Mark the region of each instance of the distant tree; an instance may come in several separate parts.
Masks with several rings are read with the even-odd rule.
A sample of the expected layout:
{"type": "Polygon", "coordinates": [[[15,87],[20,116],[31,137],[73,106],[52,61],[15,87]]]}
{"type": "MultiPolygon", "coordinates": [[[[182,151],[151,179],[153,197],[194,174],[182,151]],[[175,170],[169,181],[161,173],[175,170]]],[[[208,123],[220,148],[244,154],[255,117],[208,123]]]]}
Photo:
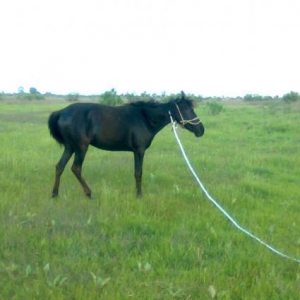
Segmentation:
{"type": "Polygon", "coordinates": [[[300,97],[299,93],[291,91],[291,92],[284,95],[283,94],[282,100],[287,103],[291,103],[293,102],[300,101],[300,97]]]}
{"type": "Polygon", "coordinates": [[[25,99],[30,100],[40,100],[44,99],[44,96],[34,87],[30,87],[29,92],[29,94],[26,94],[25,99]]]}
{"type": "Polygon", "coordinates": [[[69,93],[67,96],[67,101],[74,102],[75,102],[79,100],[79,93],[69,93]]]}
{"type": "Polygon", "coordinates": [[[100,95],[100,100],[98,101],[102,104],[110,105],[113,106],[117,106],[122,104],[123,102],[121,96],[118,95],[116,90],[114,88],[109,91],[106,91],[104,94],[100,95]]]}
{"type": "Polygon", "coordinates": [[[24,94],[25,92],[24,91],[24,87],[22,86],[21,85],[18,89],[18,93],[20,94],[24,94]]]}
{"type": "Polygon", "coordinates": [[[38,92],[36,88],[34,87],[30,87],[29,91],[31,95],[32,94],[37,94],[38,92]]]}
{"type": "Polygon", "coordinates": [[[142,93],[138,96],[137,95],[137,100],[140,101],[147,101],[151,99],[151,95],[149,94],[145,91],[142,93]]]}
{"type": "Polygon", "coordinates": [[[54,96],[51,92],[47,92],[43,95],[46,97],[50,97],[54,96]]]}
{"type": "Polygon", "coordinates": [[[263,99],[263,97],[259,95],[255,94],[247,94],[244,96],[244,100],[247,101],[262,101],[263,99]]]}
{"type": "Polygon", "coordinates": [[[124,97],[126,100],[126,102],[132,102],[136,101],[136,97],[138,97],[133,93],[126,93],[124,96],[124,97]]]}
{"type": "Polygon", "coordinates": [[[263,101],[267,101],[274,100],[272,96],[264,96],[263,99],[263,101]]]}
{"type": "MultiPolygon", "coordinates": [[[[191,94],[187,94],[187,97],[196,103],[196,102],[200,102],[203,101],[204,98],[200,95],[196,96],[198,95],[191,94]]],[[[217,99],[211,99],[216,101],[220,101],[223,99],[219,98],[217,99]]]]}

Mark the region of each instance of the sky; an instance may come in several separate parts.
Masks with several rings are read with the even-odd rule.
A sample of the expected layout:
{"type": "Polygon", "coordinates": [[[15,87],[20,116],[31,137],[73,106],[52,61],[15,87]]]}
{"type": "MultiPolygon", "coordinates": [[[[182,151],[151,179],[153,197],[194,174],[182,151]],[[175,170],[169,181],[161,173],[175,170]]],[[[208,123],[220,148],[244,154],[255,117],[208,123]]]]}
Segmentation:
{"type": "Polygon", "coordinates": [[[102,93],[113,88],[119,93],[177,93],[182,90],[188,93],[205,96],[242,96],[249,94],[280,96],[291,91],[300,92],[300,0],[25,0],[0,0],[0,92],[14,93],[22,86],[27,93],[30,87],[34,87],[42,93],[68,94],[73,92],[86,95],[102,93]]]}

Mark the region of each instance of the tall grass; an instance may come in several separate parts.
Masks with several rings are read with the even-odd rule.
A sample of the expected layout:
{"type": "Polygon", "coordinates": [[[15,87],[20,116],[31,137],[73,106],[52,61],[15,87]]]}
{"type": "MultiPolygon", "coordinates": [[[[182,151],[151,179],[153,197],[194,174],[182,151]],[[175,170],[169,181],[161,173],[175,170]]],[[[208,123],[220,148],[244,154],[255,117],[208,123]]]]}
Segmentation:
{"type": "MultiPolygon", "coordinates": [[[[62,177],[60,196],[56,201],[50,198],[54,175],[54,166],[63,150],[50,138],[46,124],[50,112],[65,105],[65,103],[35,103],[10,105],[0,102],[0,189],[1,193],[0,210],[0,299],[250,299],[298,299],[300,288],[299,264],[280,258],[236,230],[205,198],[195,183],[182,158],[170,127],[160,132],[146,153],[144,169],[144,198],[135,199],[133,171],[133,158],[131,153],[113,153],[90,148],[84,165],[83,174],[93,191],[94,196],[92,200],[85,198],[79,184],[68,167],[62,177]]],[[[299,215],[300,211],[299,196],[300,143],[299,120],[300,106],[224,104],[224,110],[218,115],[207,114],[205,105],[196,110],[206,126],[206,134],[200,140],[180,128],[178,132],[191,162],[211,194],[245,227],[280,250],[295,257],[300,257],[299,215]]]]}

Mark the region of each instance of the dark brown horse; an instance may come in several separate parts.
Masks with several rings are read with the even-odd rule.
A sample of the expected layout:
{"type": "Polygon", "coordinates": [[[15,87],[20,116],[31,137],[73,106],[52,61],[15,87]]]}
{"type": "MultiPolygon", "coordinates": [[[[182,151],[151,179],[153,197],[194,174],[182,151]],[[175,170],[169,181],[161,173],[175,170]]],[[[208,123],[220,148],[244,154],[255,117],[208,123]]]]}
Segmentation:
{"type": "Polygon", "coordinates": [[[170,114],[174,120],[193,133],[198,137],[204,135],[204,126],[194,112],[192,103],[182,92],[181,97],[172,100],[167,103],[158,103],[153,101],[132,103],[117,107],[112,107],[100,104],[86,103],[80,103],[72,104],[61,110],[52,113],[49,118],[48,123],[50,133],[55,140],[60,144],[64,146],[64,151],[61,158],[56,166],[55,181],[52,196],[57,197],[60,183],[60,178],[69,159],[75,153],[74,161],[71,169],[81,184],[86,195],[91,197],[91,190],[81,175],[82,165],[89,146],[91,145],[100,149],[112,151],[130,151],[134,153],[134,172],[136,183],[136,190],[137,196],[141,196],[142,169],[145,150],[150,146],[155,135],[170,122],[170,114]]]}

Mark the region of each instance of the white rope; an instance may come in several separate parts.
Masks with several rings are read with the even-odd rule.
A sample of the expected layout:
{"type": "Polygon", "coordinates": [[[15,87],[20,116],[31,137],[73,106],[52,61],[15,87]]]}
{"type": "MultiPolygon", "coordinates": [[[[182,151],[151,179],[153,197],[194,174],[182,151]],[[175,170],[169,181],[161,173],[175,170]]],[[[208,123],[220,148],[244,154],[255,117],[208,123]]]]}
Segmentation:
{"type": "Polygon", "coordinates": [[[217,201],[211,196],[210,195],[197,175],[190,163],[185,152],[185,151],[177,134],[176,127],[176,122],[174,122],[170,113],[169,113],[174,134],[181,151],[184,158],[191,172],[206,196],[225,216],[235,227],[244,233],[263,245],[276,254],[280,256],[297,262],[300,263],[300,259],[293,258],[277,250],[251,233],[247,230],[242,227],[226,212],[224,208],[219,205],[217,201]]]}

